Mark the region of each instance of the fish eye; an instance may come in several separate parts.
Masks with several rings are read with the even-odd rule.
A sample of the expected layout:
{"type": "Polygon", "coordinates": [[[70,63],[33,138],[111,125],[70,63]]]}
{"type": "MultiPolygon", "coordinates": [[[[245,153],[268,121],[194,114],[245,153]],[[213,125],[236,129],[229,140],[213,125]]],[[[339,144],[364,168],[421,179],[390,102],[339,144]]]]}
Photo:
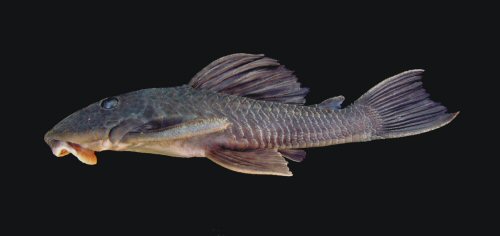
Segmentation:
{"type": "Polygon", "coordinates": [[[105,109],[112,109],[116,107],[119,101],[118,98],[114,97],[104,99],[101,103],[101,107],[105,109]]]}

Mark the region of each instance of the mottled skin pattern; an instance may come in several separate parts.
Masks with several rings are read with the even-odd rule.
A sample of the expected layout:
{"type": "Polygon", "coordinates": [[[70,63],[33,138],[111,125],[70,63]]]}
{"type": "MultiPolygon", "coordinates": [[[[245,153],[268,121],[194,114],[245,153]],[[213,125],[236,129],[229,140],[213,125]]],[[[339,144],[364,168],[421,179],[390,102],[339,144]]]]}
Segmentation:
{"type": "MultiPolygon", "coordinates": [[[[221,133],[215,134],[220,138],[211,138],[214,142],[209,145],[219,145],[232,149],[281,149],[315,147],[351,142],[370,140],[373,129],[376,125],[374,121],[367,116],[368,109],[358,106],[351,106],[345,109],[337,110],[322,108],[315,106],[303,106],[256,100],[243,97],[193,89],[187,85],[178,87],[145,90],[144,97],[155,99],[144,100],[143,109],[141,117],[151,120],[169,116],[191,117],[202,118],[225,117],[231,124],[229,128],[221,133]]],[[[190,140],[191,143],[199,140],[190,140]]]]}

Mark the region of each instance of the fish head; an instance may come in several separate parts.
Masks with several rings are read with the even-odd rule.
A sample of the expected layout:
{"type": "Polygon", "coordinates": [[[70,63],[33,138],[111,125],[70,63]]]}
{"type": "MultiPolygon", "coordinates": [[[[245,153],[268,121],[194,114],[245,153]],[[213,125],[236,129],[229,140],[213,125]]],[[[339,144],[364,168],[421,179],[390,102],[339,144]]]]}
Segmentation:
{"type": "Polygon", "coordinates": [[[70,115],[58,123],[49,131],[44,136],[45,141],[50,147],[54,155],[60,157],[68,155],[70,153],[74,155],[81,161],[86,164],[93,165],[97,163],[97,159],[95,155],[95,151],[114,150],[124,149],[125,144],[120,143],[120,140],[129,132],[146,123],[153,114],[148,103],[148,94],[151,95],[152,89],[145,89],[103,99],[84,108],[70,115]]]}

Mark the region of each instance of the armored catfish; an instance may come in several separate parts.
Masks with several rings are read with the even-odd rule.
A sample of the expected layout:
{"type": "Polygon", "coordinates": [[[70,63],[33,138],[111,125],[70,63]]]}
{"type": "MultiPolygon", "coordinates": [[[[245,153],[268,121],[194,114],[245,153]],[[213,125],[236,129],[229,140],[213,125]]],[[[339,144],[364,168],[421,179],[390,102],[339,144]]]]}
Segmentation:
{"type": "Polygon", "coordinates": [[[84,163],[91,165],[98,163],[94,152],[107,150],[149,153],[177,157],[205,157],[228,169],[242,173],[287,176],[293,175],[287,166],[287,160],[301,162],[306,156],[304,149],[353,142],[361,142],[414,135],[430,131],[446,125],[456,117],[458,113],[448,113],[445,107],[430,100],[421,83],[423,70],[410,70],[384,80],[371,89],[350,105],[342,107],[343,96],[332,97],[316,105],[304,105],[308,89],[302,87],[292,72],[274,60],[261,55],[243,54],[233,54],[221,58],[213,62],[196,74],[189,84],[177,87],[145,89],[103,99],[68,116],[45,134],[45,140],[55,156],[64,156],[71,153],[84,163]]]}

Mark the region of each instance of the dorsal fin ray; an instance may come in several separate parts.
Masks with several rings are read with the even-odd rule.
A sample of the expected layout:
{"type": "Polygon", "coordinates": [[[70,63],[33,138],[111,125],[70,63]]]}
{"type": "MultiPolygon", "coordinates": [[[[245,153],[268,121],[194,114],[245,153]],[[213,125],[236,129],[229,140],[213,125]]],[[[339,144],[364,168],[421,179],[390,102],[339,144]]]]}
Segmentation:
{"type": "Polygon", "coordinates": [[[255,99],[295,104],[304,104],[308,89],[301,87],[299,82],[292,72],[281,65],[274,59],[268,58],[261,54],[247,54],[239,53],[226,56],[216,60],[204,68],[193,77],[188,84],[194,88],[208,90],[216,92],[247,97],[255,99]]]}

